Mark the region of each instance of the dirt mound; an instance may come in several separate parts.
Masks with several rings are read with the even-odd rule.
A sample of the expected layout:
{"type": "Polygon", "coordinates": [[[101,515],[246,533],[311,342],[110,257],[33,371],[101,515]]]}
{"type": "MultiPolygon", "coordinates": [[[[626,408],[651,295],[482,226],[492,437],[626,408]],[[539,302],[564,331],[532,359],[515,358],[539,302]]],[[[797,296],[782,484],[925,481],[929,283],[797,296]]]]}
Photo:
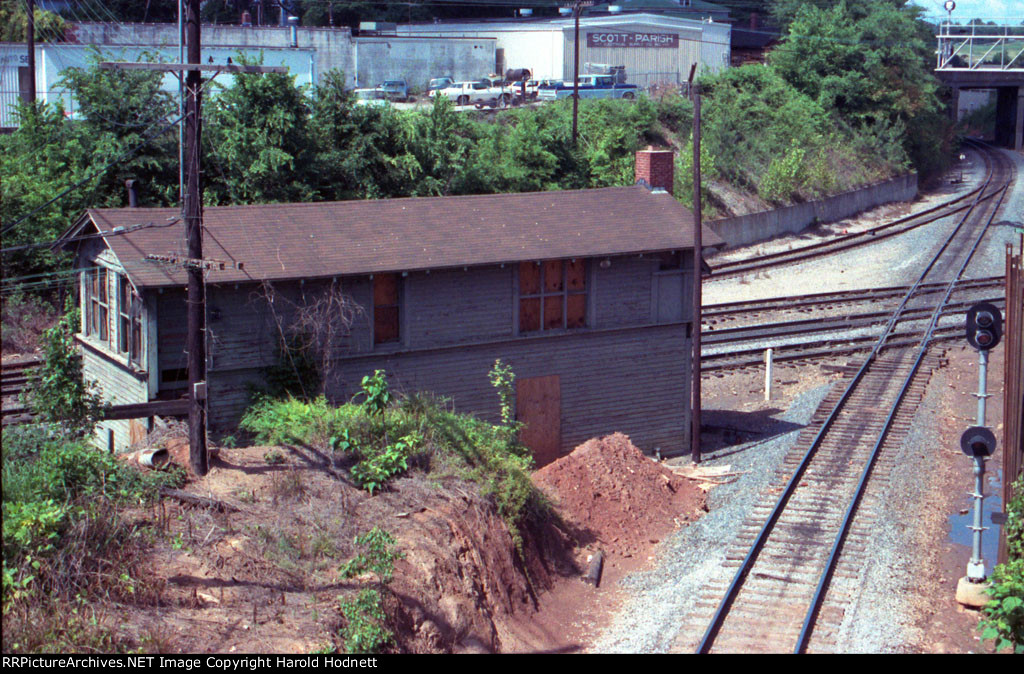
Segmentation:
{"type": "Polygon", "coordinates": [[[623,434],[617,433],[603,438],[589,440],[567,455],[534,473],[533,480],[555,503],[563,519],[576,529],[579,542],[584,545],[593,544],[607,552],[625,556],[640,554],[681,523],[695,520],[707,511],[704,492],[690,479],[677,475],[646,456],[623,434]]]}
{"type": "MultiPolygon", "coordinates": [[[[523,529],[520,551],[494,507],[470,491],[435,489],[433,495],[418,494],[410,500],[421,505],[400,527],[394,527],[407,557],[398,564],[394,589],[401,603],[396,612],[399,651],[415,653],[472,652],[502,652],[522,650],[529,635],[521,634],[516,623],[523,618],[528,621],[538,608],[538,594],[550,588],[558,578],[578,572],[569,555],[570,543],[551,525],[523,529]]],[[[407,481],[406,490],[416,492],[407,481]]]]}

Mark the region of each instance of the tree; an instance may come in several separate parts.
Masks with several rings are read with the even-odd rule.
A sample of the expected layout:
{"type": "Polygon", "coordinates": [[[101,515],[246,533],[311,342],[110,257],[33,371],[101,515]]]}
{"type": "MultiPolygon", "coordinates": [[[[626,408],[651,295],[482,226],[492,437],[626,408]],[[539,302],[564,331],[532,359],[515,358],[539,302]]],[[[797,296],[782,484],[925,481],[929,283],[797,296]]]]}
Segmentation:
{"type": "MultiPolygon", "coordinates": [[[[156,72],[101,70],[94,64],[91,68],[65,70],[60,86],[69,88],[78,104],[76,119],[68,118],[61,104],[20,104],[17,111],[20,126],[11,134],[0,137],[0,220],[4,227],[4,248],[16,248],[3,254],[3,273],[6,278],[53,272],[59,264],[58,257],[44,245],[18,249],[25,244],[45,244],[56,239],[87,207],[122,207],[127,201],[124,179],[132,178],[142,181],[143,204],[165,205],[177,200],[177,162],[176,139],[170,128],[174,106],[170,96],[159,88],[162,76],[156,72]],[[48,206],[48,202],[75,185],[79,184],[48,206]]],[[[93,61],[101,60],[98,51],[93,61]]]]}
{"type": "Polygon", "coordinates": [[[24,248],[20,246],[55,240],[68,226],[74,214],[87,206],[89,200],[77,192],[49,206],[45,204],[66,188],[86,176],[91,159],[88,141],[72,121],[66,119],[62,106],[38,103],[19,103],[16,114],[19,122],[18,128],[11,134],[0,136],[0,220],[3,227],[3,247],[2,270],[5,280],[26,275],[43,274],[53,271],[58,264],[56,255],[44,246],[24,248]]]}
{"type": "Polygon", "coordinates": [[[203,139],[207,170],[206,199],[209,203],[256,203],[309,201],[313,196],[309,172],[312,165],[313,149],[309,132],[309,110],[304,88],[295,86],[294,76],[276,73],[237,73],[233,85],[219,88],[204,107],[204,128],[203,139]]]}
{"type": "Polygon", "coordinates": [[[314,87],[311,100],[310,137],[315,150],[313,184],[318,199],[338,200],[409,195],[412,188],[410,181],[415,177],[416,161],[408,152],[407,137],[401,121],[401,114],[391,109],[356,105],[350,92],[345,89],[345,77],[341,71],[332,71],[325,74],[320,84],[314,87]]]}
{"type": "Polygon", "coordinates": [[[93,385],[85,381],[82,362],[78,355],[74,337],[79,328],[80,314],[75,306],[73,296],[66,299],[65,314],[58,323],[44,334],[42,345],[44,360],[29,396],[30,407],[43,421],[59,423],[64,432],[72,437],[83,437],[89,434],[102,415],[104,407],[101,397],[93,385]]]}
{"type": "MultiPolygon", "coordinates": [[[[141,205],[160,206],[176,203],[178,196],[177,136],[170,130],[159,134],[160,129],[168,126],[176,118],[176,106],[173,96],[163,89],[163,73],[144,70],[102,69],[97,66],[101,60],[110,60],[109,56],[95,50],[91,57],[92,65],[88,69],[68,68],[63,74],[58,86],[69,88],[78,104],[76,112],[81,133],[88,141],[94,166],[99,167],[128,151],[137,148],[131,155],[107,171],[98,179],[90,206],[120,207],[127,204],[125,181],[132,178],[140,182],[141,205]]],[[[141,57],[143,61],[157,62],[157,54],[145,53],[141,57]]]]}
{"type": "MultiPolygon", "coordinates": [[[[25,8],[25,3],[17,0],[1,0],[0,5],[0,42],[8,42],[21,43],[27,41],[27,12],[25,8]]],[[[34,19],[34,39],[39,42],[64,41],[66,23],[60,15],[36,7],[33,13],[34,19]]]]}
{"type": "Polygon", "coordinates": [[[919,168],[931,168],[942,149],[941,141],[949,135],[941,129],[942,108],[937,95],[939,84],[931,72],[932,45],[926,38],[927,27],[917,20],[921,11],[898,0],[867,0],[852,4],[840,0],[823,9],[808,3],[799,8],[789,26],[789,32],[771,55],[770,62],[783,77],[825,109],[832,111],[856,126],[889,125],[902,124],[908,131],[903,143],[919,168]]]}

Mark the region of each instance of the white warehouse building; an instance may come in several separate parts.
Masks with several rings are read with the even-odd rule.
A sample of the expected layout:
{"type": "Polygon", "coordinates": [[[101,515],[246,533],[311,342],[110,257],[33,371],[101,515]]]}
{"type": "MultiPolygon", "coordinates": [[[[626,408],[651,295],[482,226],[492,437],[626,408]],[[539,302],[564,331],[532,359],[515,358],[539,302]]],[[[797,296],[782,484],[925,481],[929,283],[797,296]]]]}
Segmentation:
{"type": "MultiPolygon", "coordinates": [[[[637,14],[580,17],[580,74],[587,72],[587,64],[625,66],[627,81],[642,87],[686,82],[695,63],[697,74],[718,71],[729,66],[731,43],[731,28],[730,24],[679,18],[656,14],[637,14]]],[[[459,38],[495,38],[496,44],[494,72],[500,74],[509,69],[528,68],[536,79],[571,79],[573,75],[575,28],[572,17],[399,25],[398,36],[408,35],[459,38]]]]}

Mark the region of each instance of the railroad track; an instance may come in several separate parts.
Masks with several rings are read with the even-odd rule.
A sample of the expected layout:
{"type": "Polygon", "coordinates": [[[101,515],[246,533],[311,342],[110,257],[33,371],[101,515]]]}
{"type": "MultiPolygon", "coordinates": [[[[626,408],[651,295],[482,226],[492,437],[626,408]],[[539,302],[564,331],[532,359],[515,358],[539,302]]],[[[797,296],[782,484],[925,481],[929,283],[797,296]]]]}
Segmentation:
{"type": "MultiPolygon", "coordinates": [[[[879,332],[892,314],[888,311],[873,311],[828,318],[809,319],[731,328],[707,333],[702,338],[702,373],[764,366],[764,353],[767,348],[773,348],[773,361],[784,363],[794,361],[802,363],[870,350],[879,337],[879,332]]],[[[961,338],[964,333],[963,315],[970,306],[979,301],[989,301],[1002,309],[1006,298],[999,297],[975,297],[961,301],[947,303],[939,316],[953,322],[936,328],[931,341],[961,338]]],[[[908,307],[901,318],[901,329],[894,331],[887,342],[887,347],[912,345],[919,329],[912,322],[928,320],[932,311],[929,307],[908,307]]]]}
{"type": "Polygon", "coordinates": [[[857,233],[840,236],[794,249],[737,260],[719,262],[709,261],[712,267],[711,275],[712,279],[763,271],[770,268],[793,264],[871,244],[969,210],[984,202],[995,198],[1001,187],[1000,182],[991,180],[995,171],[991,153],[981,151],[981,155],[986,165],[986,175],[980,186],[971,191],[936,206],[857,233]]]}
{"type": "Polygon", "coordinates": [[[0,368],[0,391],[6,407],[8,399],[16,399],[24,389],[42,362],[36,357],[26,357],[4,362],[0,368]]]}
{"type": "Polygon", "coordinates": [[[743,524],[739,534],[726,553],[725,567],[736,568],[731,580],[711,581],[682,626],[675,647],[700,652],[825,652],[837,650],[847,608],[855,598],[868,556],[871,523],[884,515],[875,505],[894,464],[894,449],[902,443],[938,358],[928,350],[954,289],[997,212],[1013,171],[1000,155],[992,155],[990,176],[975,202],[892,313],[883,332],[855,373],[834,387],[790,451],[762,499],[743,524]],[[940,295],[917,292],[920,285],[948,279],[946,291],[940,295]],[[931,317],[923,327],[921,317],[908,318],[923,307],[931,307],[931,317]],[[898,331],[899,323],[913,325],[898,331]]]}
{"type": "MultiPolygon", "coordinates": [[[[848,308],[852,305],[863,304],[874,304],[887,301],[899,301],[909,290],[911,286],[892,286],[886,287],[861,289],[730,302],[704,305],[702,309],[702,330],[706,333],[720,329],[719,324],[735,322],[741,319],[755,318],[763,314],[774,315],[794,313],[806,314],[840,308],[848,308]]],[[[1002,288],[1005,283],[1005,276],[990,277],[963,280],[956,285],[955,293],[961,293],[1002,288]]],[[[945,291],[947,283],[925,283],[918,289],[922,293],[939,293],[945,291]]]]}

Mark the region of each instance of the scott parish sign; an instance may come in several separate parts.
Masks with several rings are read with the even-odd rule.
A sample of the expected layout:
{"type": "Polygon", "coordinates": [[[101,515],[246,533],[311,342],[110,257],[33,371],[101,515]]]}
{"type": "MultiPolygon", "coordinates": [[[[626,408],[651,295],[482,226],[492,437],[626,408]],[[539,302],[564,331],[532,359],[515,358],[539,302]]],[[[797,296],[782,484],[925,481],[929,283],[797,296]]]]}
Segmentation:
{"type": "Polygon", "coordinates": [[[634,47],[659,48],[678,48],[678,34],[672,33],[648,33],[626,32],[592,32],[587,34],[587,48],[611,48],[619,47],[623,48],[634,47]]]}

